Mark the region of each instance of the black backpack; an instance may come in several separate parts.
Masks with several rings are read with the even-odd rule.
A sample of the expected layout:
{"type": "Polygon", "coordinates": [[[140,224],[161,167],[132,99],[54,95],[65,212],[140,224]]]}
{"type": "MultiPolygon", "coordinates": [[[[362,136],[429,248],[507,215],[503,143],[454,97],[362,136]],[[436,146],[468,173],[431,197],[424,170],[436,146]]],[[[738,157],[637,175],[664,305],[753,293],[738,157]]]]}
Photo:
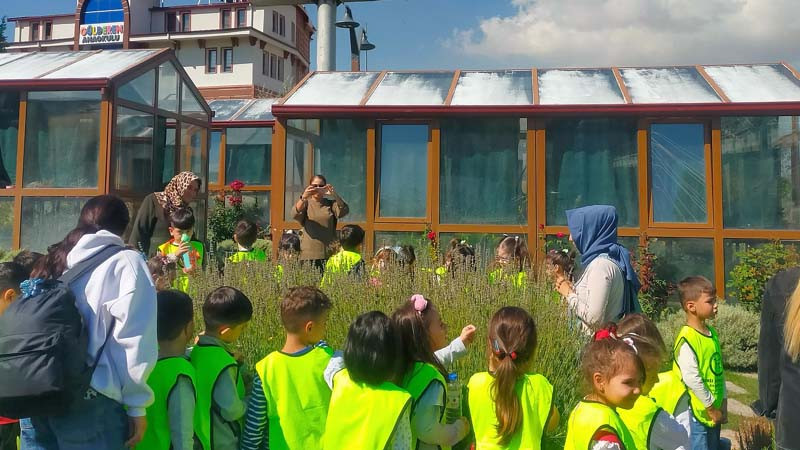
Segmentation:
{"type": "Polygon", "coordinates": [[[92,374],[110,334],[110,329],[91,367],[85,363],[88,343],[88,334],[75,303],[76,299],[70,289],[70,284],[124,248],[113,244],[103,249],[91,257],[79,263],[57,280],[46,281],[42,291],[28,298],[19,298],[10,305],[0,319],[0,416],[15,418],[58,415],[65,413],[74,399],[81,397],[88,389],[92,374]]]}

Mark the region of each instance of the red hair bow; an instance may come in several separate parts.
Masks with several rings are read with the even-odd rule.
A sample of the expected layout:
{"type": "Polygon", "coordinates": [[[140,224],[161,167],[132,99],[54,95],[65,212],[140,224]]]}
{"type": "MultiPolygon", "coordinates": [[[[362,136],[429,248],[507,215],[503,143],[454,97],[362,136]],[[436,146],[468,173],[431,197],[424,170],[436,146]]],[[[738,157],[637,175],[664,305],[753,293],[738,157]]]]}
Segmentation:
{"type": "Polygon", "coordinates": [[[617,338],[616,333],[616,326],[611,325],[605,328],[599,330],[595,333],[593,337],[594,341],[598,341],[610,338],[615,339],[617,338]]]}

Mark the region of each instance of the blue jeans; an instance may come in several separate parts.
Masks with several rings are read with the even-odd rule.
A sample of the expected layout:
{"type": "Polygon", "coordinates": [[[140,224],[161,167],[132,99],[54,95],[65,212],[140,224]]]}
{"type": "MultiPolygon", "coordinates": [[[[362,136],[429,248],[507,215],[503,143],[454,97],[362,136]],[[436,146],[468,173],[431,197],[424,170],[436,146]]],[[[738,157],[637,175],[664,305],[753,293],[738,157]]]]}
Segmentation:
{"type": "Polygon", "coordinates": [[[60,416],[26,418],[20,421],[22,450],[122,450],[128,435],[128,420],[122,404],[97,393],[93,398],[81,398],[75,401],[68,413],[60,416]]]}
{"type": "Polygon", "coordinates": [[[701,423],[692,415],[690,422],[690,428],[691,432],[690,436],[691,446],[691,450],[730,450],[731,446],[729,440],[720,437],[721,431],[721,424],[714,427],[708,427],[701,423]]]}

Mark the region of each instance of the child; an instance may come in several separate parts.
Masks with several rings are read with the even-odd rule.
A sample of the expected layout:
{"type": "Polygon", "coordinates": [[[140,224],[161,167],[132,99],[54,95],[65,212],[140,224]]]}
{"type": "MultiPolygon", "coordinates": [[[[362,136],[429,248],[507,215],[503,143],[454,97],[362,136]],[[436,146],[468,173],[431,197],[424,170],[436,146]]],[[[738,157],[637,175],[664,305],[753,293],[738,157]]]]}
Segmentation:
{"type": "Polygon", "coordinates": [[[157,292],[169,290],[175,281],[177,276],[176,263],[163,256],[158,255],[151,258],[147,261],[147,265],[157,292]]]}
{"type": "Polygon", "coordinates": [[[530,372],[537,341],[537,335],[534,320],[524,309],[516,307],[503,307],[494,314],[489,323],[488,344],[488,372],[474,373],[468,384],[468,398],[470,415],[475,431],[476,449],[489,448],[540,449],[544,432],[553,431],[558,426],[559,414],[553,403],[553,387],[544,376],[530,372]]]}
{"type": "Polygon", "coordinates": [[[35,265],[44,255],[41,253],[36,252],[32,252],[28,250],[22,250],[13,258],[13,262],[14,262],[22,266],[28,275],[32,272],[35,265]]]}
{"type": "Polygon", "coordinates": [[[335,373],[331,380],[326,374],[326,380],[332,388],[332,392],[322,445],[325,450],[352,449],[412,449],[412,442],[409,415],[412,402],[411,394],[394,384],[401,378],[397,356],[402,349],[399,335],[389,318],[381,311],[372,311],[359,316],[350,324],[343,352],[346,368],[335,373]]]}
{"type": "Polygon", "coordinates": [[[616,337],[615,328],[612,324],[596,332],[592,341],[584,348],[581,360],[581,371],[590,392],[573,410],[569,418],[565,450],[628,450],[637,449],[636,444],[628,429],[616,411],[617,408],[629,409],[633,407],[641,391],[640,387],[644,378],[644,368],[641,360],[632,346],[616,337]]]}
{"type": "Polygon", "coordinates": [[[334,352],[323,341],[325,334],[331,301],[320,289],[307,287],[291,287],[280,304],[280,316],[287,335],[285,343],[281,350],[273,352],[256,364],[257,373],[248,405],[245,427],[241,442],[241,450],[262,448],[264,440],[268,440],[268,449],[320,449],[332,390],[325,383],[324,372],[334,352]]]}
{"type": "MultiPolygon", "coordinates": [[[[20,294],[20,284],[28,278],[29,274],[22,265],[14,262],[0,263],[0,315],[2,315],[11,304],[20,294]]],[[[13,448],[17,448],[19,433],[19,429],[18,420],[0,417],[0,449],[13,448]]]]}
{"type": "Polygon", "coordinates": [[[328,259],[325,268],[325,275],[323,276],[322,285],[326,284],[330,274],[337,274],[342,273],[352,275],[363,275],[365,263],[360,252],[365,233],[363,229],[357,225],[345,225],[341,230],[339,236],[339,242],[341,246],[341,250],[328,259]]]}
{"type": "MultiPolygon", "coordinates": [[[[148,384],[153,390],[155,397],[154,403],[147,408],[147,427],[142,441],[138,444],[137,449],[145,450],[156,449],[174,449],[193,450],[195,438],[194,429],[195,407],[195,370],[185,355],[187,345],[194,335],[193,308],[192,299],[185,293],[175,290],[164,290],[157,293],[157,334],[159,350],[158,361],[148,380],[148,384]]],[[[208,441],[201,442],[205,450],[210,449],[208,441]]]]}
{"type": "MultiPolygon", "coordinates": [[[[460,240],[455,238],[450,241],[448,249],[445,254],[445,261],[444,272],[453,274],[459,270],[463,269],[473,271],[476,269],[475,252],[474,248],[467,243],[466,240],[460,240]]],[[[439,275],[439,269],[437,269],[437,275],[439,275]]]]}
{"type": "Polygon", "coordinates": [[[378,250],[375,255],[370,272],[370,284],[374,286],[382,286],[381,275],[391,267],[399,267],[403,274],[413,279],[414,274],[413,267],[416,260],[414,249],[411,245],[404,245],[392,247],[385,246],[378,250]]]}
{"type": "MultiPolygon", "coordinates": [[[[401,386],[411,394],[413,403],[410,415],[413,444],[413,449],[437,449],[443,447],[450,447],[461,441],[469,432],[469,425],[466,418],[462,417],[452,424],[446,424],[444,411],[447,369],[433,351],[447,346],[446,335],[446,328],[435,306],[421,295],[415,294],[392,314],[392,321],[399,334],[405,350],[405,364],[401,386]]],[[[474,332],[464,337],[465,344],[469,344],[474,336],[474,332]]]]}
{"type": "Polygon", "coordinates": [[[682,307],[686,313],[687,323],[678,334],[674,348],[674,358],[673,371],[676,377],[680,376],[688,389],[692,414],[690,425],[690,434],[692,449],[714,450],[722,448],[720,439],[721,425],[727,422],[727,405],[724,373],[718,336],[716,330],[705,322],[715,317],[717,312],[716,291],[709,280],[701,276],[692,276],[684,279],[677,286],[682,307]]]}
{"type": "Polygon", "coordinates": [[[526,271],[530,264],[530,255],[524,240],[517,236],[511,236],[505,235],[498,244],[495,254],[495,261],[489,275],[489,282],[493,284],[505,281],[510,281],[513,286],[517,288],[524,287],[527,283],[527,275],[526,271]]]}
{"type": "Polygon", "coordinates": [[[690,449],[687,430],[672,417],[670,412],[663,410],[648,395],[658,378],[658,371],[662,364],[666,353],[666,348],[662,337],[655,324],[643,315],[638,313],[627,315],[618,325],[617,333],[623,341],[633,346],[643,363],[645,374],[645,380],[641,388],[642,394],[631,409],[618,409],[617,411],[625,424],[629,429],[638,449],[647,450],[657,450],[662,449],[673,450],[678,449],[685,450],[690,449]]]}
{"type": "Polygon", "coordinates": [[[254,249],[253,246],[257,239],[258,235],[258,226],[253,222],[245,219],[238,222],[234,230],[233,240],[237,243],[238,249],[233,255],[229,256],[228,261],[232,263],[238,263],[244,261],[256,261],[263,262],[267,260],[265,252],[261,249],[254,249]]]}
{"type": "Polygon", "coordinates": [[[202,441],[209,441],[213,450],[238,449],[240,432],[240,421],[245,412],[244,387],[238,363],[230,346],[236,342],[252,317],[253,309],[251,302],[242,292],[231,287],[223,286],[211,292],[203,303],[204,332],[191,352],[191,361],[196,370],[197,400],[198,413],[195,428],[202,441]]]}
{"type": "Polygon", "coordinates": [[[178,275],[174,282],[173,287],[184,292],[188,292],[189,280],[189,275],[194,274],[203,263],[204,249],[202,242],[192,240],[188,242],[188,237],[192,236],[195,223],[195,216],[190,208],[178,208],[170,214],[170,226],[168,230],[173,239],[159,246],[158,251],[160,256],[166,257],[175,262],[179,268],[178,275]],[[189,263],[187,266],[184,256],[188,254],[189,263]]]}
{"type": "Polygon", "coordinates": [[[565,248],[560,250],[552,249],[547,252],[545,256],[545,260],[547,264],[546,269],[555,279],[559,274],[564,280],[572,280],[573,272],[575,268],[575,259],[576,255],[574,251],[565,248]]]}
{"type": "Polygon", "coordinates": [[[275,277],[278,281],[282,279],[284,272],[284,264],[290,263],[296,260],[300,253],[300,236],[293,230],[283,232],[279,242],[278,263],[275,269],[275,277]]]}

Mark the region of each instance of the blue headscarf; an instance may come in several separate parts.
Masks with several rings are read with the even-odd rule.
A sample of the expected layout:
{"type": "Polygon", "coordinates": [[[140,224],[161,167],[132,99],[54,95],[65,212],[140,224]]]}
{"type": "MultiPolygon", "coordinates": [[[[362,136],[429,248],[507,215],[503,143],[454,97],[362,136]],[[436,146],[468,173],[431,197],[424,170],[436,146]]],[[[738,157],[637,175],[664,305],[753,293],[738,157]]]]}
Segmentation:
{"type": "Polygon", "coordinates": [[[605,254],[619,266],[625,278],[625,287],[623,295],[623,308],[619,315],[621,317],[627,314],[641,311],[641,307],[638,301],[638,292],[641,286],[636,273],[631,263],[630,252],[624,247],[617,243],[618,235],[617,236],[618,221],[616,209],[612,206],[604,205],[592,205],[566,211],[567,223],[572,239],[581,255],[581,262],[585,268],[598,256],[605,254]]]}

